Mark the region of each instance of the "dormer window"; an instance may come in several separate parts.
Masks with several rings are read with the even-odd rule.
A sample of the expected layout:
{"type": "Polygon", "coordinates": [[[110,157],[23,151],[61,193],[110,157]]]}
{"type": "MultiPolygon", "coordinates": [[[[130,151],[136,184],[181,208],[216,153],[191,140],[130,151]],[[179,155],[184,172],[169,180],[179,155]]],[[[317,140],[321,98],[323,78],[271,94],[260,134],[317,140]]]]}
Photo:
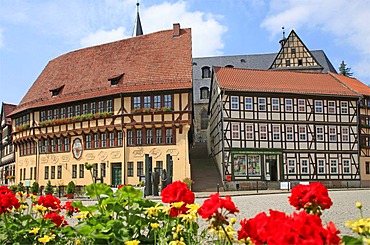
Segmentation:
{"type": "Polygon", "coordinates": [[[60,93],[64,87],[64,85],[62,85],[62,86],[55,89],[48,90],[51,92],[52,97],[54,97],[60,94],[60,93]]]}
{"type": "Polygon", "coordinates": [[[232,65],[227,65],[224,67],[230,68],[234,68],[234,66],[232,65]]]}
{"type": "Polygon", "coordinates": [[[242,63],[246,63],[245,59],[241,59],[240,62],[242,63]]]}
{"type": "Polygon", "coordinates": [[[124,73],[117,76],[110,78],[107,79],[110,81],[110,86],[114,86],[118,85],[119,81],[120,82],[124,75],[124,74],[124,73]]]}
{"type": "Polygon", "coordinates": [[[210,72],[211,74],[210,70],[210,67],[206,66],[204,67],[202,67],[202,78],[210,78],[210,72]]]}

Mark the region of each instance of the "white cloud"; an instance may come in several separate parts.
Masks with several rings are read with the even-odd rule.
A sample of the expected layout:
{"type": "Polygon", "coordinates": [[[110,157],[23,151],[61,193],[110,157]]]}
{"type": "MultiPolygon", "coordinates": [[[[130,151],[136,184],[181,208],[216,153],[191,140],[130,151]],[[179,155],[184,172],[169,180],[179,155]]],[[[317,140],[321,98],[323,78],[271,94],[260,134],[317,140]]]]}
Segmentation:
{"type": "Polygon", "coordinates": [[[118,27],[120,28],[110,30],[110,31],[99,30],[95,33],[91,33],[85,37],[81,39],[80,44],[84,47],[92,46],[102,44],[104,43],[116,41],[128,37],[126,36],[125,35],[125,31],[124,27],[118,27]]]}

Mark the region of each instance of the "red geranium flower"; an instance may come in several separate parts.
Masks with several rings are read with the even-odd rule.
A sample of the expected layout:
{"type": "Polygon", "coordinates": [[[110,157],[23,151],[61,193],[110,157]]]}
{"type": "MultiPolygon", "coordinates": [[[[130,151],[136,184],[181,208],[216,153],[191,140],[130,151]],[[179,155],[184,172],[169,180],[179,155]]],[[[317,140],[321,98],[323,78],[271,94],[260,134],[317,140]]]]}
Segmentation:
{"type": "Polygon", "coordinates": [[[187,204],[193,204],[195,200],[195,196],[193,192],[192,191],[188,189],[187,185],[181,181],[175,181],[162,190],[161,194],[162,198],[162,202],[165,203],[184,202],[184,203],[181,208],[177,209],[173,207],[170,211],[170,215],[173,217],[177,217],[180,214],[186,213],[187,209],[188,210],[186,207],[187,204]]]}
{"type": "Polygon", "coordinates": [[[13,208],[18,209],[20,206],[19,200],[17,199],[15,195],[8,187],[4,186],[0,186],[0,215],[6,212],[8,212],[8,210],[13,208]]]}
{"type": "Polygon", "coordinates": [[[49,219],[59,227],[60,226],[65,226],[69,224],[65,221],[65,220],[64,216],[60,216],[60,215],[54,212],[51,212],[47,214],[44,217],[44,219],[49,219]]]}
{"type": "Polygon", "coordinates": [[[72,205],[73,202],[67,201],[63,207],[63,209],[65,209],[67,213],[68,216],[72,216],[74,212],[79,212],[79,209],[78,208],[74,208],[72,205]]]}
{"type": "Polygon", "coordinates": [[[38,200],[38,204],[49,208],[53,210],[59,210],[60,208],[60,200],[56,197],[50,194],[49,194],[45,196],[40,196],[38,200]]]}

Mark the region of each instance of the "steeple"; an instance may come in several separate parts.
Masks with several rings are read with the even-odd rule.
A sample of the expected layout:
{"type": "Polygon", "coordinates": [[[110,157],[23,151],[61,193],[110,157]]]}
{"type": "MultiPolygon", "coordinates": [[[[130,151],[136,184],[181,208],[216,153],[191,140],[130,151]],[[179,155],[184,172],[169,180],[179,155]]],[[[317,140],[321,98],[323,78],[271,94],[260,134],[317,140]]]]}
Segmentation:
{"type": "Polygon", "coordinates": [[[139,0],[136,5],[137,7],[137,15],[135,23],[134,31],[133,36],[138,36],[143,35],[143,32],[140,19],[139,12],[139,0]]]}

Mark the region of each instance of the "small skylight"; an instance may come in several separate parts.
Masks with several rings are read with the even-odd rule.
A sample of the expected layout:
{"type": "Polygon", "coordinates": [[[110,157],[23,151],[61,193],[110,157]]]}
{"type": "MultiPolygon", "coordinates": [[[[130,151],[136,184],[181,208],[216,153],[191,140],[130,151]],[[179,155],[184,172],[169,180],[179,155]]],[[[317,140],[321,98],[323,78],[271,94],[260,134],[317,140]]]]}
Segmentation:
{"type": "Polygon", "coordinates": [[[54,97],[60,94],[60,93],[64,87],[66,85],[63,85],[59,87],[58,88],[49,90],[51,93],[52,97],[54,97]]]}
{"type": "Polygon", "coordinates": [[[115,86],[119,84],[120,80],[123,78],[124,74],[124,73],[120,74],[120,75],[110,78],[107,79],[109,80],[111,84],[109,85],[114,86],[115,86]]]}

